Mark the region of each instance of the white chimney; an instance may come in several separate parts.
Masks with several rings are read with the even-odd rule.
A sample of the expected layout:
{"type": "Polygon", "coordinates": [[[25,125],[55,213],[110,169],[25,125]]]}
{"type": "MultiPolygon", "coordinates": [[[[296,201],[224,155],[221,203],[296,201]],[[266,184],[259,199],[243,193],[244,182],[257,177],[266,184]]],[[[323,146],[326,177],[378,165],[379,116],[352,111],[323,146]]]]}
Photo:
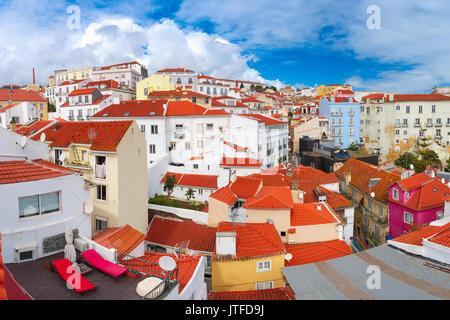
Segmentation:
{"type": "Polygon", "coordinates": [[[319,203],[316,207],[317,210],[321,211],[321,206],[319,203]]]}
{"type": "Polygon", "coordinates": [[[236,233],[234,232],[217,232],[216,235],[216,255],[236,255],[236,233]]]}

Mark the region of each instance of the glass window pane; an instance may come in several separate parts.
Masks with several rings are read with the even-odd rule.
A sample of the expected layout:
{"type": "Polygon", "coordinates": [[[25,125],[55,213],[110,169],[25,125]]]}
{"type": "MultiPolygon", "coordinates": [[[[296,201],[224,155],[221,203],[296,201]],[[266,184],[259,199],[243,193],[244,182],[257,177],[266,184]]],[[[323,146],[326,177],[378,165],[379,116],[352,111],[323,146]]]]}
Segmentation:
{"type": "Polygon", "coordinates": [[[59,211],[60,207],[59,200],[59,192],[53,192],[55,193],[50,193],[41,195],[41,214],[49,213],[52,212],[59,211]]]}
{"type": "Polygon", "coordinates": [[[36,196],[20,197],[19,200],[19,217],[25,217],[29,216],[38,215],[39,213],[39,199],[38,195],[34,195],[36,196]]]}

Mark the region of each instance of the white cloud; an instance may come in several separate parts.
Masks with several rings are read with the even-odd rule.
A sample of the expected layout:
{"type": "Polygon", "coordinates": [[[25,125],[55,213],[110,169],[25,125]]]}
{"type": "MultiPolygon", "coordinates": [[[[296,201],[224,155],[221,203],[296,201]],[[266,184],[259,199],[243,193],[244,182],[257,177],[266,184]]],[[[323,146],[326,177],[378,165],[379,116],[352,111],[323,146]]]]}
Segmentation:
{"type": "MultiPolygon", "coordinates": [[[[0,12],[0,21],[9,27],[0,29],[0,83],[19,83],[23,84],[31,82],[32,67],[36,67],[38,80],[42,85],[46,84],[48,76],[56,69],[104,65],[136,60],[149,67],[150,72],[167,67],[185,67],[214,76],[266,82],[258,71],[249,67],[247,63],[256,57],[244,54],[241,47],[228,41],[223,37],[194,30],[184,30],[171,20],[164,20],[147,24],[139,24],[130,17],[116,15],[112,16],[101,16],[90,22],[83,21],[81,30],[69,30],[66,26],[67,15],[64,6],[56,10],[64,14],[44,23],[31,11],[24,16],[21,4],[15,4],[0,12]],[[15,36],[11,37],[11,30],[15,30],[15,36]]],[[[279,79],[268,83],[280,84],[279,79]]]]}

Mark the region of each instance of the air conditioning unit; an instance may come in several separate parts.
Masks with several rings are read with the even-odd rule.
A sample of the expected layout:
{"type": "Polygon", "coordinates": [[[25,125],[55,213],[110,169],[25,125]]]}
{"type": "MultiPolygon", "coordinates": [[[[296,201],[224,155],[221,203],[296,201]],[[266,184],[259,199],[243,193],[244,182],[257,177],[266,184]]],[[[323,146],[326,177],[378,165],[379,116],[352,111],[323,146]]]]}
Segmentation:
{"type": "Polygon", "coordinates": [[[85,240],[79,237],[79,238],[74,239],[74,245],[75,249],[76,249],[81,252],[85,252],[85,251],[89,250],[89,243],[85,240]]]}

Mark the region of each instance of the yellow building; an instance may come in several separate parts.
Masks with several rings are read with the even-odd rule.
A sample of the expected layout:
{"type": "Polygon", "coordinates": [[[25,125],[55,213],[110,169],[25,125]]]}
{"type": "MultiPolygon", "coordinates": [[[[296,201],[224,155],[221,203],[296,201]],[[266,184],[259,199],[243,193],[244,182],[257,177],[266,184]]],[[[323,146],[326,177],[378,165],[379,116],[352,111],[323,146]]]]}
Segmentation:
{"type": "Polygon", "coordinates": [[[153,91],[148,93],[147,99],[154,99],[158,100],[163,99],[168,99],[172,101],[188,101],[199,105],[210,110],[212,106],[212,99],[210,96],[206,95],[190,90],[186,90],[176,89],[177,90],[161,91],[153,91]]]}
{"type": "Polygon", "coordinates": [[[27,102],[31,103],[39,112],[40,120],[48,120],[48,101],[44,98],[37,92],[32,90],[16,89],[11,90],[7,89],[0,89],[0,108],[2,108],[16,103],[27,102]]]}
{"type": "Polygon", "coordinates": [[[153,75],[136,83],[136,100],[148,100],[148,94],[153,91],[168,91],[176,89],[176,85],[170,81],[170,77],[166,75],[160,74],[153,74],[153,75]]]}
{"type": "MultiPolygon", "coordinates": [[[[93,69],[92,67],[86,67],[84,68],[74,69],[68,70],[64,70],[55,72],[55,79],[56,83],[61,83],[65,81],[74,80],[78,80],[82,79],[91,78],[93,69]]],[[[49,84],[50,82],[50,77],[49,79],[49,84]]]]}
{"type": "Polygon", "coordinates": [[[242,223],[220,222],[216,234],[216,246],[212,262],[212,292],[247,291],[280,288],[284,287],[286,282],[281,270],[284,265],[286,250],[273,224],[267,223],[242,223]]]}
{"type": "MultiPolygon", "coordinates": [[[[37,140],[42,139],[50,145],[52,162],[80,172],[91,192],[91,200],[94,209],[91,215],[93,236],[108,228],[122,226],[128,224],[140,232],[145,233],[148,225],[148,214],[147,210],[148,192],[146,157],[146,141],[144,135],[134,121],[112,121],[102,122],[93,121],[89,122],[57,122],[34,135],[33,139],[37,140]]],[[[32,128],[27,132],[33,132],[32,128]]]]}
{"type": "Polygon", "coordinates": [[[321,85],[317,87],[317,96],[323,96],[331,94],[335,89],[345,89],[352,90],[352,86],[350,85],[330,84],[332,85],[321,85]]]}

